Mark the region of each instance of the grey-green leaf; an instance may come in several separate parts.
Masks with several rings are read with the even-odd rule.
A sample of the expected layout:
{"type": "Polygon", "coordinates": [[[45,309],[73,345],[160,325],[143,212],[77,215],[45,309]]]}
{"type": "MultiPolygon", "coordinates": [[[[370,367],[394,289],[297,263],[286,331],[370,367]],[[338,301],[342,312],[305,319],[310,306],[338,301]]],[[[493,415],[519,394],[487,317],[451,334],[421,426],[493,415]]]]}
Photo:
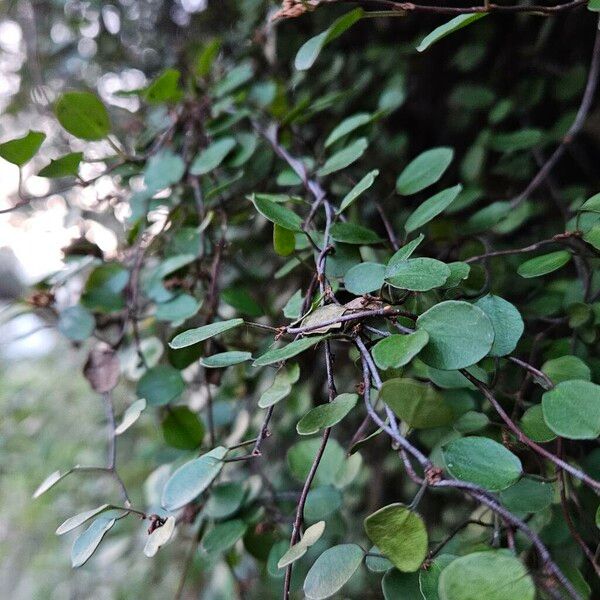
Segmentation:
{"type": "Polygon", "coordinates": [[[476,13],[474,14],[470,14],[460,15],[452,19],[446,23],[438,27],[426,36],[417,47],[417,51],[422,52],[441,39],[454,32],[488,15],[485,13],[476,13]]]}
{"type": "Polygon", "coordinates": [[[368,262],[364,262],[350,268],[346,273],[344,277],[344,286],[348,292],[357,295],[361,295],[378,290],[383,286],[386,267],[382,264],[368,262]]]}
{"type": "Polygon", "coordinates": [[[522,467],[520,459],[502,445],[487,437],[470,436],[451,441],[444,449],[444,460],[449,473],[458,479],[471,482],[481,486],[491,491],[499,491],[509,487],[518,480],[522,473],[522,467]]]}
{"type": "Polygon", "coordinates": [[[522,263],[517,270],[518,274],[525,278],[532,278],[541,276],[555,271],[559,269],[569,262],[571,255],[568,251],[560,250],[530,259],[522,263]]]}
{"type": "Polygon", "coordinates": [[[542,400],[542,406],[544,419],[550,429],[559,436],[571,439],[594,439],[600,436],[600,386],[591,382],[582,380],[570,380],[561,382],[553,389],[544,393],[542,400]]]}
{"type": "Polygon", "coordinates": [[[337,212],[338,215],[347,208],[365,191],[371,187],[379,174],[379,170],[376,169],[369,172],[349,191],[343,199],[337,212]]]}
{"type": "Polygon", "coordinates": [[[408,335],[392,335],[381,340],[373,347],[372,352],[373,358],[377,366],[381,369],[395,369],[406,365],[422,350],[429,341],[429,337],[426,331],[422,330],[418,330],[413,333],[408,335]]]}
{"type": "Polygon", "coordinates": [[[269,350],[254,361],[253,366],[264,366],[287,360],[301,353],[320,342],[320,341],[327,336],[322,335],[320,336],[314,336],[298,339],[281,348],[269,350]]]}
{"type": "Polygon", "coordinates": [[[312,435],[325,428],[331,427],[341,421],[354,407],[358,399],[357,394],[347,393],[338,395],[333,401],[320,405],[312,409],[306,414],[302,418],[297,424],[296,428],[299,435],[312,435]]]}
{"type": "Polygon", "coordinates": [[[288,230],[295,231],[302,231],[302,221],[301,217],[289,209],[264,197],[254,195],[253,200],[254,204],[259,213],[263,215],[268,220],[288,230]]]}
{"type": "Polygon", "coordinates": [[[242,351],[228,351],[219,353],[206,357],[200,358],[200,364],[206,368],[223,368],[242,363],[251,359],[252,357],[251,353],[242,351]]]}
{"type": "Polygon", "coordinates": [[[76,568],[83,565],[92,555],[102,540],[107,531],[110,530],[115,523],[115,519],[107,516],[96,518],[88,528],[77,537],[72,547],[71,556],[72,567],[76,568]]]}
{"type": "Polygon", "coordinates": [[[464,368],[475,364],[490,352],[494,339],[494,332],[492,323],[487,315],[479,308],[463,301],[446,301],[436,305],[421,315],[417,321],[417,329],[424,329],[429,334],[429,342],[421,352],[420,357],[425,363],[437,369],[452,370],[464,368]]]}
{"type": "Polygon", "coordinates": [[[515,348],[524,331],[524,325],[523,320],[518,310],[514,305],[500,297],[495,295],[488,294],[477,301],[475,305],[485,312],[492,324],[494,331],[494,341],[490,353],[491,356],[504,356],[510,354],[515,348]]]}
{"type": "Polygon", "coordinates": [[[226,448],[220,446],[198,458],[191,460],[180,467],[171,475],[164,488],[162,495],[161,504],[166,510],[174,511],[184,506],[199,496],[212,482],[221,470],[224,464],[222,460],[228,452],[226,448]]]}
{"type": "Polygon", "coordinates": [[[405,230],[409,233],[418,229],[430,221],[449,207],[458,196],[462,189],[462,185],[459,184],[453,187],[448,188],[439,192],[424,202],[410,215],[405,224],[405,230]]]}
{"type": "Polygon", "coordinates": [[[237,141],[232,137],[226,137],[215,141],[202,151],[193,161],[190,168],[190,173],[194,175],[204,175],[211,172],[219,166],[235,146],[237,141]]]}
{"type": "Polygon", "coordinates": [[[343,544],[330,548],[322,553],[311,567],[305,579],[303,588],[305,596],[308,600],[322,600],[331,596],[338,592],[351,577],[361,564],[363,557],[363,550],[357,544],[343,544]]]}
{"type": "Polygon", "coordinates": [[[327,159],[324,165],[317,171],[317,175],[322,177],[338,171],[345,168],[360,158],[364,153],[368,146],[368,142],[366,138],[359,138],[345,148],[337,152],[327,159]]]}
{"type": "Polygon", "coordinates": [[[306,41],[298,51],[294,63],[296,70],[307,70],[313,65],[322,49],[330,42],[337,38],[356,22],[361,19],[364,13],[363,9],[357,8],[337,19],[328,29],[306,41]]]}
{"type": "Polygon", "coordinates": [[[385,272],[385,280],[394,287],[414,291],[427,291],[444,285],[451,273],[450,268],[444,263],[435,259],[422,257],[420,258],[413,258],[388,265],[385,272]]]}
{"type": "Polygon", "coordinates": [[[435,183],[439,180],[452,161],[454,154],[453,149],[448,147],[439,147],[425,151],[408,164],[398,178],[396,184],[396,190],[399,194],[406,195],[414,194],[435,183]]]}
{"type": "Polygon", "coordinates": [[[171,348],[176,349],[183,348],[195,344],[223,333],[232,329],[238,327],[244,323],[243,319],[236,318],[210,324],[185,331],[174,337],[169,344],[171,348]]]}

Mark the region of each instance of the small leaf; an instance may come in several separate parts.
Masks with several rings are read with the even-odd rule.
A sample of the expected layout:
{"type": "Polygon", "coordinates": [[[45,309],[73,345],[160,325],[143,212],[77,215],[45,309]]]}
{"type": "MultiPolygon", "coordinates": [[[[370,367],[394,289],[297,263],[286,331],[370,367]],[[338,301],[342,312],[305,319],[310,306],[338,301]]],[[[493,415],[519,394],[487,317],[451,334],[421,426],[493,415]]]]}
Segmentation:
{"type": "Polygon", "coordinates": [[[568,355],[546,361],[542,366],[541,370],[555,385],[564,381],[573,380],[573,379],[591,381],[591,369],[579,357],[568,355]]]}
{"type": "Polygon", "coordinates": [[[132,426],[138,419],[143,411],[145,410],[147,403],[145,399],[140,399],[133,402],[125,411],[121,422],[115,429],[115,435],[120,435],[132,426]]]}
{"type": "Polygon", "coordinates": [[[373,118],[370,113],[359,113],[350,117],[346,118],[335,127],[326,140],[324,145],[326,149],[340,139],[347,135],[358,128],[370,122],[373,118]]]}
{"type": "Polygon", "coordinates": [[[175,516],[169,516],[166,520],[163,525],[153,530],[146,542],[144,549],[145,556],[150,557],[155,556],[161,546],[165,545],[171,538],[173,534],[175,526],[175,516]]]}
{"type": "Polygon", "coordinates": [[[307,334],[325,333],[333,329],[339,329],[342,323],[325,324],[338,319],[346,312],[346,307],[333,303],[322,306],[320,306],[308,314],[301,322],[301,326],[307,328],[313,328],[307,334]],[[322,323],[323,327],[319,327],[322,323]]]}
{"type": "Polygon", "coordinates": [[[336,222],[331,228],[330,233],[333,240],[349,244],[367,245],[380,243],[382,240],[377,234],[370,229],[353,223],[343,222],[336,222]]]}
{"type": "Polygon", "coordinates": [[[526,410],[522,417],[520,424],[521,428],[525,435],[534,441],[544,443],[554,440],[557,436],[547,425],[543,416],[542,404],[536,404],[526,410]]]}
{"type": "Polygon", "coordinates": [[[235,146],[237,141],[232,137],[225,137],[211,143],[208,147],[201,151],[199,155],[195,158],[190,167],[190,173],[193,175],[204,175],[211,172],[219,166],[235,146]]]}
{"type": "Polygon", "coordinates": [[[326,338],[325,334],[318,336],[314,336],[298,339],[281,348],[269,350],[254,361],[253,366],[265,366],[287,360],[303,352],[326,338]]]}
{"type": "Polygon", "coordinates": [[[264,197],[254,195],[252,200],[258,212],[264,216],[268,220],[290,231],[302,231],[302,218],[289,209],[264,197]]]}
{"type": "Polygon", "coordinates": [[[78,138],[91,141],[103,139],[109,134],[111,128],[110,119],[105,106],[97,96],[90,92],[73,92],[65,92],[59,99],[55,106],[55,113],[58,120],[64,129],[78,138]]]}
{"type": "Polygon", "coordinates": [[[38,487],[34,492],[31,498],[35,499],[39,497],[51,488],[57,483],[65,477],[68,473],[60,474],[62,473],[58,470],[50,474],[38,487]]]}
{"type": "MultiPolygon", "coordinates": [[[[316,455],[320,448],[321,440],[319,437],[302,440],[291,446],[287,453],[287,460],[290,472],[298,481],[304,482],[307,476],[310,471],[316,455]]],[[[314,480],[314,486],[334,484],[338,475],[345,463],[345,452],[337,441],[330,438],[324,452],[316,472],[314,480]]]]}
{"type": "Polygon", "coordinates": [[[205,550],[212,555],[226,551],[234,545],[238,540],[242,538],[247,528],[246,523],[240,519],[234,519],[232,520],[215,524],[214,528],[206,534],[202,541],[202,544],[205,550]]]}
{"type": "Polygon", "coordinates": [[[470,554],[457,558],[442,570],[439,580],[439,596],[444,600],[533,600],[536,596],[535,585],[525,566],[513,555],[507,552],[490,550],[470,554]]]}
{"type": "Polygon", "coordinates": [[[158,365],[148,369],[138,382],[136,389],[137,396],[145,399],[150,406],[161,406],[167,404],[179,397],[185,388],[185,384],[181,375],[178,370],[169,365],[158,365]]]}
{"type": "Polygon", "coordinates": [[[358,399],[358,394],[345,393],[339,395],[331,402],[317,406],[304,415],[295,428],[300,435],[311,435],[323,429],[331,427],[341,421],[354,407],[358,399]]]}
{"type": "Polygon", "coordinates": [[[301,371],[296,363],[288,367],[280,369],[276,374],[272,384],[260,397],[258,404],[259,408],[267,408],[275,404],[286,397],[291,393],[293,383],[297,382],[301,371]]]}
{"type": "Polygon", "coordinates": [[[294,231],[285,228],[274,222],[273,231],[273,246],[276,253],[280,256],[289,256],[295,251],[295,235],[294,231]]]}
{"type": "Polygon", "coordinates": [[[46,137],[46,133],[35,131],[29,131],[24,137],[8,141],[0,144],[0,157],[13,164],[20,167],[29,161],[38,151],[46,137]]]}
{"type": "Polygon", "coordinates": [[[519,458],[513,454],[503,446],[490,438],[471,436],[451,441],[444,449],[444,460],[449,473],[458,479],[471,482],[481,486],[491,491],[499,491],[507,488],[518,480],[522,473],[522,467],[519,458]]]}
{"type": "Polygon", "coordinates": [[[89,528],[79,535],[72,546],[71,557],[72,566],[75,568],[83,565],[92,555],[102,540],[104,536],[112,527],[116,522],[115,518],[111,518],[107,516],[103,516],[93,521],[89,528]]]}
{"type": "Polygon", "coordinates": [[[446,426],[454,420],[454,414],[441,395],[432,386],[407,378],[394,378],[384,382],[379,392],[379,396],[384,403],[388,405],[399,418],[410,426],[417,429],[446,426]]]}
{"type": "Polygon", "coordinates": [[[453,148],[445,147],[438,147],[424,152],[411,161],[399,176],[396,183],[396,192],[403,195],[412,195],[437,182],[442,176],[452,161],[454,154],[453,148]]]}
{"type": "Polygon", "coordinates": [[[418,514],[412,511],[406,506],[398,502],[384,507],[367,517],[364,522],[364,527],[368,537],[379,549],[401,572],[413,572],[418,570],[426,556],[428,545],[428,537],[424,522],[418,514]]]}
{"type": "Polygon", "coordinates": [[[110,504],[104,504],[98,507],[78,514],[64,521],[56,530],[56,535],[62,535],[78,527],[97,515],[110,507],[110,504]]]}
{"type": "Polygon", "coordinates": [[[174,298],[162,303],[157,304],[155,316],[158,321],[167,321],[173,323],[180,323],[193,316],[197,313],[200,307],[200,303],[192,296],[184,293],[179,295],[174,298]]]}
{"type": "Polygon", "coordinates": [[[376,169],[369,172],[349,191],[343,199],[337,212],[338,215],[347,208],[365,191],[371,187],[379,174],[379,170],[376,169]]]}
{"type": "Polygon", "coordinates": [[[154,193],[174,185],[180,181],[185,172],[185,163],[181,157],[168,149],[163,149],[150,157],[146,164],[144,171],[144,182],[149,191],[154,193]]]}
{"type": "Polygon", "coordinates": [[[299,50],[295,58],[294,66],[298,70],[307,70],[313,65],[322,49],[329,43],[341,35],[363,16],[364,12],[360,7],[347,13],[338,19],[326,30],[305,42],[299,50]]]}
{"type": "Polygon", "coordinates": [[[303,588],[305,596],[308,600],[322,600],[333,595],[344,586],[361,564],[363,557],[363,550],[357,544],[342,544],[328,549],[320,555],[310,568],[305,579],[303,588]]]}
{"type": "Polygon", "coordinates": [[[354,266],[347,271],[344,277],[344,286],[348,292],[357,295],[363,295],[378,290],[383,286],[385,273],[386,269],[385,265],[369,262],[364,262],[354,266]]]}
{"type": "Polygon", "coordinates": [[[306,529],[300,541],[296,544],[290,547],[280,559],[277,564],[278,569],[281,569],[301,558],[306,552],[310,546],[314,545],[321,537],[325,529],[325,521],[320,521],[306,529]]]}
{"type": "Polygon", "coordinates": [[[443,569],[456,559],[456,556],[445,554],[441,554],[431,561],[427,568],[419,571],[419,589],[424,600],[441,600],[438,592],[439,578],[443,569]]]}
{"type": "Polygon", "coordinates": [[[412,258],[407,260],[396,262],[386,268],[385,275],[385,281],[394,287],[414,291],[427,291],[444,285],[451,273],[450,268],[444,263],[435,259],[427,258],[412,258]]]}
{"type": "Polygon", "coordinates": [[[420,357],[426,364],[437,369],[452,370],[464,368],[475,364],[490,352],[494,339],[494,332],[492,323],[487,315],[479,308],[463,301],[445,301],[436,305],[421,315],[417,320],[417,329],[425,330],[429,336],[429,342],[421,352],[420,357]]]}
{"type": "Polygon", "coordinates": [[[222,519],[230,516],[238,511],[247,496],[247,490],[243,484],[236,482],[227,482],[212,486],[210,496],[205,506],[205,514],[211,518],[216,519],[222,519]]]}
{"type": "Polygon", "coordinates": [[[500,498],[505,507],[512,512],[524,514],[525,513],[537,513],[542,511],[553,503],[554,495],[554,487],[552,483],[542,481],[538,481],[528,477],[524,477],[513,485],[504,490],[500,494],[500,498]]]}
{"type": "Polygon", "coordinates": [[[373,358],[377,366],[382,370],[391,369],[396,369],[406,365],[422,350],[429,341],[429,337],[426,331],[422,330],[418,330],[413,333],[408,335],[391,335],[381,340],[373,347],[372,352],[373,358]]]}
{"type": "Polygon", "coordinates": [[[476,13],[474,14],[470,14],[460,15],[452,19],[446,23],[438,27],[426,36],[417,47],[417,51],[422,52],[441,39],[454,32],[488,15],[485,13],[476,13]]]}
{"type": "Polygon", "coordinates": [[[445,288],[453,288],[457,286],[464,280],[468,278],[471,270],[470,264],[458,261],[456,262],[446,263],[450,270],[450,275],[446,281],[444,285],[445,288]]]}
{"type": "Polygon", "coordinates": [[[196,328],[187,330],[177,335],[169,342],[169,346],[174,349],[183,348],[201,342],[232,329],[238,327],[244,323],[243,319],[237,318],[213,323],[196,328]]]}
{"type": "Polygon", "coordinates": [[[529,278],[538,277],[556,271],[568,263],[572,256],[568,251],[562,250],[535,257],[524,262],[518,267],[517,273],[525,278],[529,278]]]}
{"type": "Polygon", "coordinates": [[[183,450],[194,450],[200,447],[204,438],[205,430],[204,425],[197,415],[186,406],[176,406],[168,410],[162,423],[162,432],[165,441],[169,446],[183,450]]]}
{"type": "Polygon", "coordinates": [[[559,436],[571,439],[594,439],[600,436],[600,386],[589,381],[577,380],[562,381],[553,389],[544,393],[542,399],[542,406],[544,419],[550,429],[559,436]]]}
{"type": "Polygon", "coordinates": [[[490,353],[491,356],[504,356],[510,354],[515,348],[524,331],[524,325],[522,317],[516,307],[509,302],[498,296],[488,294],[477,301],[475,305],[486,313],[492,324],[494,331],[494,341],[490,353]]]}
{"type": "Polygon", "coordinates": [[[200,364],[206,368],[223,368],[241,363],[249,360],[253,357],[250,352],[236,351],[227,351],[206,357],[200,358],[200,364]]]}
{"type": "Polygon", "coordinates": [[[172,69],[167,69],[157,77],[146,89],[143,94],[144,99],[149,103],[153,104],[157,104],[165,102],[178,101],[181,97],[183,92],[179,89],[178,85],[181,74],[178,70],[172,69]]]}
{"type": "Polygon", "coordinates": [[[77,176],[80,164],[83,159],[83,152],[74,152],[65,155],[57,159],[52,159],[50,163],[38,172],[38,177],[54,178],[58,178],[70,176],[77,176]]]}
{"type": "Polygon", "coordinates": [[[222,460],[228,452],[226,448],[219,446],[206,454],[186,463],[180,467],[171,475],[164,488],[161,501],[163,508],[170,511],[174,511],[184,506],[199,496],[212,482],[220,472],[224,464],[222,460]]]}
{"type": "Polygon", "coordinates": [[[418,229],[430,221],[449,207],[458,196],[462,189],[462,185],[459,184],[451,188],[448,188],[436,194],[424,202],[410,215],[405,224],[405,230],[409,233],[418,229]]]}
{"type": "Polygon", "coordinates": [[[317,175],[322,177],[338,171],[345,168],[360,158],[364,153],[368,146],[368,142],[366,138],[359,138],[347,147],[337,152],[327,159],[324,165],[317,171],[317,175]]]}
{"type": "Polygon", "coordinates": [[[420,244],[425,238],[424,234],[419,234],[419,236],[413,240],[407,243],[394,253],[388,262],[388,267],[390,270],[396,264],[405,261],[409,259],[420,244]]]}
{"type": "Polygon", "coordinates": [[[59,315],[58,326],[59,331],[68,338],[74,341],[83,341],[90,337],[94,331],[96,324],[94,317],[88,310],[78,304],[62,310],[59,315]]]}
{"type": "Polygon", "coordinates": [[[497,133],[492,136],[489,141],[489,146],[494,150],[501,152],[510,152],[528,149],[540,144],[543,138],[543,133],[538,129],[522,129],[517,131],[506,133],[497,133]]]}

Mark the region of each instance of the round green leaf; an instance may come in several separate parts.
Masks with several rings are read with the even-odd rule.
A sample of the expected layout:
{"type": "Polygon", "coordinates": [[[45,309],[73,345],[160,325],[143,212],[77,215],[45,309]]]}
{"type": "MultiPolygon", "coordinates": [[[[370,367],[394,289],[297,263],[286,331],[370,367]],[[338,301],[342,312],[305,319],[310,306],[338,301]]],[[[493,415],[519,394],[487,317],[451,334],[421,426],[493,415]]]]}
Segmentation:
{"type": "Polygon", "coordinates": [[[532,278],[541,276],[557,270],[569,262],[571,255],[568,251],[562,250],[535,257],[524,262],[518,267],[517,273],[525,278],[532,278]]]}
{"type": "Polygon", "coordinates": [[[309,491],[304,509],[304,517],[308,522],[317,521],[326,518],[339,509],[342,504],[343,500],[342,492],[337,488],[330,485],[314,488],[309,491]]]}
{"type": "Polygon", "coordinates": [[[438,591],[439,585],[439,579],[443,569],[456,559],[456,555],[442,554],[438,556],[429,564],[427,569],[423,569],[419,571],[419,588],[424,600],[439,600],[440,598],[438,591]]]}
{"type": "Polygon", "coordinates": [[[384,283],[385,265],[369,262],[364,262],[354,266],[347,271],[344,277],[344,285],[347,291],[356,295],[363,295],[380,289],[384,283]]]}
{"type": "Polygon", "coordinates": [[[549,428],[559,436],[571,439],[596,439],[600,434],[600,386],[591,382],[582,380],[571,380],[561,382],[553,389],[543,394],[542,405],[544,419],[549,428]]]}
{"type": "Polygon", "coordinates": [[[454,420],[454,413],[441,396],[432,386],[406,378],[394,378],[384,382],[379,393],[380,397],[394,412],[398,416],[410,426],[416,429],[446,426],[454,420]]]}
{"type": "Polygon", "coordinates": [[[424,152],[411,161],[399,176],[396,183],[396,190],[399,194],[406,195],[414,194],[435,183],[439,180],[452,161],[454,152],[450,147],[439,147],[424,152]]]}
{"type": "Polygon", "coordinates": [[[300,435],[311,435],[325,428],[331,427],[343,419],[354,407],[358,399],[358,394],[345,393],[339,395],[332,401],[326,404],[319,405],[308,412],[298,423],[296,427],[297,431],[300,435]]]}
{"type": "MultiPolygon", "coordinates": [[[[144,171],[144,182],[147,188],[152,192],[156,192],[177,184],[181,179],[185,172],[186,167],[182,158],[169,149],[163,149],[150,157],[146,164],[144,171]]],[[[163,269],[161,276],[166,274],[163,269]]],[[[178,258],[173,257],[175,261],[178,258]]],[[[196,258],[193,254],[192,258],[196,258]]]]}
{"type": "Polygon", "coordinates": [[[76,137],[90,141],[103,139],[109,134],[111,126],[109,116],[105,106],[95,94],[88,92],[78,92],[74,91],[65,93],[60,97],[55,106],[55,113],[58,120],[64,129],[76,137]]]}
{"type": "Polygon", "coordinates": [[[384,600],[398,600],[400,599],[421,600],[421,596],[419,588],[419,577],[417,572],[405,573],[401,572],[396,569],[390,569],[384,576],[381,583],[384,600]]]}
{"type": "Polygon", "coordinates": [[[83,341],[89,337],[93,332],[95,328],[95,320],[93,316],[87,309],[80,305],[75,305],[65,309],[60,313],[58,323],[58,329],[68,338],[74,341],[83,341]]]}
{"type": "Polygon", "coordinates": [[[541,369],[555,385],[562,382],[575,379],[588,381],[591,380],[591,372],[589,367],[578,357],[570,355],[567,355],[546,361],[543,365],[541,369]]]}
{"type": "Polygon", "coordinates": [[[484,311],[491,321],[494,332],[494,339],[492,347],[490,351],[490,356],[504,356],[511,353],[515,348],[524,331],[524,324],[520,314],[516,307],[509,302],[498,296],[489,294],[479,299],[474,305],[484,311]]]}
{"type": "Polygon", "coordinates": [[[184,506],[199,496],[211,483],[220,472],[224,464],[222,460],[227,452],[226,448],[219,446],[208,453],[186,463],[177,469],[170,477],[163,490],[161,504],[166,510],[174,511],[184,506]]]}
{"type": "Polygon", "coordinates": [[[38,151],[46,137],[46,133],[35,131],[29,131],[24,137],[7,141],[0,145],[0,157],[9,162],[20,167],[29,161],[38,151]]]}
{"type": "MultiPolygon", "coordinates": [[[[302,482],[305,481],[321,443],[320,438],[313,438],[298,442],[289,449],[287,455],[287,460],[290,471],[295,478],[302,482]]],[[[345,452],[337,441],[330,438],[316,472],[314,482],[314,486],[333,484],[338,473],[344,464],[345,458],[345,452]]]]}
{"type": "Polygon", "coordinates": [[[512,512],[519,513],[536,513],[543,510],[552,504],[554,496],[554,487],[552,483],[541,481],[526,477],[523,478],[500,493],[500,498],[505,507],[512,512]]]}
{"type": "Polygon", "coordinates": [[[520,422],[521,428],[525,435],[534,441],[543,443],[554,440],[557,436],[548,426],[544,420],[542,406],[541,404],[537,404],[526,410],[522,417],[520,422]]]}
{"type": "Polygon", "coordinates": [[[386,282],[397,288],[413,291],[427,291],[444,285],[451,273],[450,268],[444,263],[435,259],[427,258],[412,258],[407,260],[396,262],[386,268],[385,275],[386,282]]]}
{"type": "Polygon", "coordinates": [[[445,370],[452,370],[464,368],[475,364],[490,352],[494,339],[494,332],[492,323],[489,318],[480,308],[463,301],[446,301],[436,305],[421,315],[417,321],[417,328],[424,330],[429,334],[429,342],[421,352],[420,357],[426,364],[435,368],[445,370]]]}
{"type": "Polygon", "coordinates": [[[206,368],[223,368],[241,363],[249,360],[253,357],[250,352],[236,351],[228,351],[208,356],[210,357],[205,357],[200,360],[200,364],[206,368]]]}
{"type": "Polygon", "coordinates": [[[409,233],[418,229],[436,217],[452,204],[462,190],[462,185],[459,184],[453,187],[448,188],[436,194],[424,202],[410,215],[405,224],[404,228],[409,233]]]}
{"type": "Polygon", "coordinates": [[[222,519],[231,515],[238,511],[242,504],[246,496],[246,491],[241,483],[235,482],[227,482],[213,486],[211,490],[210,496],[206,504],[204,511],[207,516],[214,519],[222,519]]]}
{"type": "Polygon", "coordinates": [[[500,491],[512,485],[522,475],[522,466],[518,457],[513,454],[502,445],[489,438],[472,436],[453,440],[445,447],[443,453],[446,466],[450,474],[458,479],[474,483],[492,491],[500,491]]]}
{"type": "Polygon", "coordinates": [[[303,588],[305,596],[308,600],[322,600],[335,594],[352,576],[361,564],[363,557],[363,550],[357,544],[342,544],[326,550],[312,565],[305,579],[303,588]]]}
{"type": "Polygon", "coordinates": [[[441,573],[439,583],[439,596],[441,600],[534,600],[536,593],[533,581],[524,565],[510,553],[503,551],[486,551],[471,554],[458,558],[450,563],[441,573]]]}
{"type": "Polygon", "coordinates": [[[412,572],[418,570],[427,554],[428,542],[427,532],[423,521],[420,516],[401,503],[396,503],[384,507],[367,517],[364,522],[365,530],[369,538],[394,565],[399,570],[405,572],[412,572]]]}
{"type": "Polygon", "coordinates": [[[185,450],[192,450],[198,448],[201,444],[204,436],[205,430],[203,423],[199,420],[198,416],[188,408],[184,406],[177,406],[168,410],[162,423],[162,430],[165,441],[169,446],[185,450]]]}
{"type": "Polygon", "coordinates": [[[376,343],[372,350],[373,359],[378,367],[383,370],[390,369],[396,369],[409,363],[425,346],[429,340],[429,336],[425,330],[418,330],[413,333],[408,335],[402,335],[398,334],[389,336],[376,343]]]}
{"type": "Polygon", "coordinates": [[[145,398],[150,406],[158,406],[167,404],[177,398],[185,390],[185,384],[179,371],[168,365],[159,365],[148,370],[138,382],[136,391],[139,398],[145,398]]]}

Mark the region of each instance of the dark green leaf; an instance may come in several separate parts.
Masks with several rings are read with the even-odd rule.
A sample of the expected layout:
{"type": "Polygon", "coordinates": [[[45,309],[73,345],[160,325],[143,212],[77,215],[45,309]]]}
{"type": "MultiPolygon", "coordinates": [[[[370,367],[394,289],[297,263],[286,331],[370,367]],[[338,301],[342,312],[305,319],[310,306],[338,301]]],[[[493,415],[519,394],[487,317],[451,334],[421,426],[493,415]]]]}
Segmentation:
{"type": "Polygon", "coordinates": [[[64,129],[78,138],[91,141],[103,139],[110,133],[111,126],[109,116],[105,106],[95,94],[88,92],[73,92],[65,92],[59,99],[55,106],[55,113],[58,120],[64,129]]]}
{"type": "Polygon", "coordinates": [[[435,183],[439,180],[452,161],[455,152],[450,147],[439,147],[424,152],[411,161],[399,176],[396,183],[396,190],[399,194],[406,195],[414,194],[435,183]]]}
{"type": "Polygon", "coordinates": [[[462,189],[462,185],[459,184],[451,188],[448,188],[436,194],[424,202],[410,215],[405,224],[405,230],[410,233],[423,226],[445,210],[455,200],[462,189]]]}
{"type": "Polygon", "coordinates": [[[29,161],[38,151],[46,137],[46,133],[35,131],[29,131],[24,137],[8,141],[0,144],[0,157],[9,162],[20,167],[29,161]]]}
{"type": "Polygon", "coordinates": [[[381,340],[373,347],[372,352],[373,358],[377,366],[381,369],[394,369],[407,365],[423,348],[428,343],[429,337],[425,330],[417,330],[413,334],[407,335],[392,335],[381,340]]]}
{"type": "Polygon", "coordinates": [[[488,294],[477,301],[475,305],[485,312],[492,324],[494,331],[494,341],[490,353],[491,356],[504,356],[511,353],[515,348],[524,331],[524,324],[520,314],[516,307],[499,296],[488,294]]]}
{"type": "Polygon", "coordinates": [[[179,449],[188,450],[199,448],[204,437],[204,426],[195,413],[184,406],[178,406],[169,409],[162,422],[162,430],[165,441],[168,445],[179,449]]]}
{"type": "Polygon", "coordinates": [[[254,196],[253,201],[257,211],[261,214],[268,220],[276,224],[285,229],[292,231],[302,231],[302,218],[286,207],[260,196],[254,196]]]}
{"type": "Polygon", "coordinates": [[[79,166],[83,158],[83,152],[73,152],[56,159],[51,160],[50,164],[40,170],[37,176],[51,178],[58,178],[70,176],[75,176],[78,174],[79,166]]]}
{"type": "Polygon", "coordinates": [[[139,398],[145,398],[149,406],[159,406],[167,404],[179,397],[186,387],[179,371],[168,365],[159,365],[148,370],[138,382],[136,392],[139,398]]]}
{"type": "Polygon", "coordinates": [[[327,160],[323,166],[318,170],[317,174],[322,177],[338,171],[348,166],[360,158],[364,153],[368,146],[368,142],[366,138],[359,138],[347,147],[337,152],[329,158],[327,160]]]}
{"type": "Polygon", "coordinates": [[[333,426],[343,419],[354,407],[358,399],[356,394],[345,393],[339,395],[331,402],[317,406],[304,415],[295,428],[300,435],[311,435],[323,429],[333,426]]]}
{"type": "Polygon", "coordinates": [[[227,351],[206,357],[205,357],[200,360],[200,364],[206,368],[223,368],[241,363],[249,360],[253,357],[250,352],[236,351],[227,351]]]}
{"type": "Polygon", "coordinates": [[[427,258],[409,258],[411,259],[393,263],[386,268],[385,275],[385,281],[394,287],[414,291],[427,291],[444,285],[451,273],[450,268],[444,263],[435,259],[427,258]]]}
{"type": "Polygon", "coordinates": [[[542,276],[555,271],[559,269],[569,262],[571,255],[567,250],[557,251],[530,259],[522,263],[518,269],[518,274],[525,278],[530,278],[542,276]]]}

